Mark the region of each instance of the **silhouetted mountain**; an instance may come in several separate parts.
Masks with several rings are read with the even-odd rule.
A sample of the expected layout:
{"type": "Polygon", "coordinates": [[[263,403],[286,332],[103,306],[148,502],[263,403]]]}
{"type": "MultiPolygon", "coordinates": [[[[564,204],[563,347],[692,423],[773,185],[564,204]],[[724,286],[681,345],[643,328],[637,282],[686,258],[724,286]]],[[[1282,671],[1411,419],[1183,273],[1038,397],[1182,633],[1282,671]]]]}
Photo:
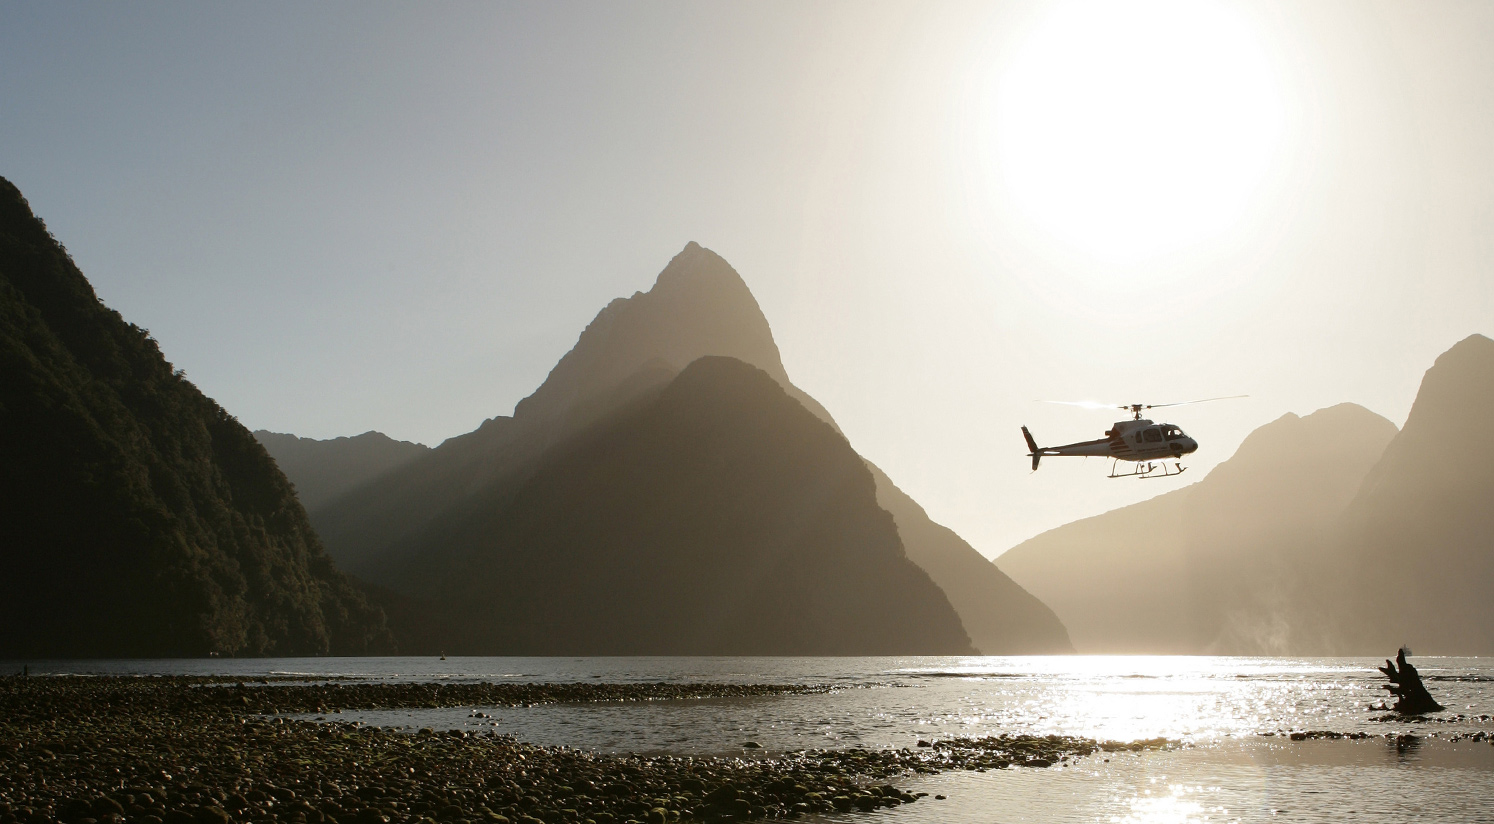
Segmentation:
{"type": "MultiPolygon", "coordinates": [[[[443,442],[428,455],[382,477],[353,494],[312,511],[313,522],[340,566],[395,587],[399,582],[385,578],[396,546],[420,545],[422,531],[463,506],[484,488],[526,468],[547,448],[613,412],[637,392],[657,387],[701,355],[724,355],[758,365],[787,387],[788,383],[765,318],[744,282],[720,257],[692,243],[670,262],[651,291],[613,300],[593,320],[539,388],[516,406],[513,417],[499,416],[485,422],[475,431],[443,442]]],[[[796,396],[813,410],[819,406],[800,393],[796,396]]]]}
{"type": "Polygon", "coordinates": [[[894,516],[909,559],[922,568],[941,588],[962,620],[974,646],[984,654],[1019,655],[1073,652],[1067,630],[1050,608],[1014,581],[951,530],[931,520],[920,505],[898,487],[877,467],[867,460],[867,465],[877,482],[877,497],[881,506],[894,516]]]}
{"type": "Polygon", "coordinates": [[[1137,653],[1309,654],[1333,647],[1331,633],[1320,617],[1325,605],[1312,570],[1335,546],[1339,517],[1396,432],[1392,423],[1354,404],[1343,404],[1300,417],[1289,414],[1252,432],[1233,456],[1196,484],[1129,507],[1059,527],[1011,549],[996,562],[1017,581],[1055,608],[1081,652],[1137,653]]]}
{"type": "MultiPolygon", "coordinates": [[[[672,260],[649,291],[611,302],[592,322],[536,392],[517,405],[513,418],[494,418],[474,432],[446,441],[427,455],[312,513],[313,521],[339,563],[388,587],[399,588],[450,521],[464,518],[464,512],[533,471],[546,450],[663,386],[674,374],[702,356],[730,356],[759,367],[813,414],[834,428],[829,412],[789,381],[768,324],[746,284],[724,259],[692,242],[672,260]]],[[[1049,609],[1017,586],[955,534],[935,524],[876,468],[871,467],[878,484],[878,499],[894,514],[908,557],[919,563],[949,596],[978,648],[987,654],[1070,651],[1064,629],[1049,609]]]]}
{"type": "Polygon", "coordinates": [[[1408,643],[1419,654],[1494,655],[1494,425],[1494,340],[1473,334],[1442,354],[1426,373],[1406,423],[1387,448],[1345,511],[1337,553],[1321,574],[1323,588],[1343,584],[1335,631],[1341,641],[1335,651],[1367,655],[1408,643]]]}
{"type": "Polygon", "coordinates": [[[421,444],[395,440],[373,430],[357,436],[320,440],[258,430],[252,433],[275,460],[277,465],[294,484],[299,500],[308,511],[323,505],[349,490],[374,479],[429,452],[429,448],[421,444]]]}
{"type": "Polygon", "coordinates": [[[446,622],[445,650],[523,654],[967,654],[972,651],[958,618],[937,586],[905,556],[892,517],[878,506],[872,475],[840,435],[794,400],[766,373],[731,357],[698,358],[663,389],[553,450],[522,483],[443,523],[439,550],[421,555],[415,594],[438,604],[446,622]]]}
{"type": "Polygon", "coordinates": [[[245,427],[171,368],[152,338],[101,303],[87,281],[12,184],[0,178],[0,535],[0,656],[167,656],[208,654],[306,654],[378,650],[390,641],[383,617],[331,566],[283,474],[245,427]]]}

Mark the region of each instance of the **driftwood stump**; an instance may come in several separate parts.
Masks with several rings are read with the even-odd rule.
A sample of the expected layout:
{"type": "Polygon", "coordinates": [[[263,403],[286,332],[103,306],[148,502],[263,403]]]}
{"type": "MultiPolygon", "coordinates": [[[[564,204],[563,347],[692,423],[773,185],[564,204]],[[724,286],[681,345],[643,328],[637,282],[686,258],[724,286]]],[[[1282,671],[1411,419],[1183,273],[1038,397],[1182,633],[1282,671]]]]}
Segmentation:
{"type": "Polygon", "coordinates": [[[1440,711],[1445,709],[1434,700],[1425,687],[1415,667],[1406,661],[1406,651],[1403,647],[1398,653],[1395,663],[1387,659],[1386,665],[1379,668],[1392,683],[1381,686],[1399,699],[1392,709],[1398,713],[1406,715],[1416,715],[1440,711]]]}

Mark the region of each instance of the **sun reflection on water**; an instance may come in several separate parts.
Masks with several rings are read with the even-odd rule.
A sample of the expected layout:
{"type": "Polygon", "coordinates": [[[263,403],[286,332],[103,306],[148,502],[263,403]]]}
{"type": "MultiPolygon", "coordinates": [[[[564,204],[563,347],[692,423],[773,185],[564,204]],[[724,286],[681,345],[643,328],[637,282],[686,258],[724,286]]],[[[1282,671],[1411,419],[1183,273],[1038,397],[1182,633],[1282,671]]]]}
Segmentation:
{"type": "Polygon", "coordinates": [[[1176,785],[1167,788],[1166,794],[1154,795],[1149,790],[1129,799],[1126,813],[1110,816],[1109,821],[1119,824],[1192,824],[1196,822],[1237,821],[1237,818],[1213,817],[1227,815],[1227,811],[1222,807],[1206,808],[1204,804],[1190,796],[1197,794],[1201,788],[1176,785]]]}
{"type": "Polygon", "coordinates": [[[909,675],[920,676],[931,691],[947,695],[961,711],[925,718],[928,724],[980,735],[984,728],[1067,734],[1122,741],[1161,737],[1198,742],[1308,724],[1324,726],[1350,713],[1362,714],[1363,701],[1373,698],[1368,683],[1348,666],[1303,660],[1300,666],[1283,666],[1282,660],[1128,656],[1087,656],[1059,662],[1024,660],[963,659],[938,672],[906,670],[909,675]]]}

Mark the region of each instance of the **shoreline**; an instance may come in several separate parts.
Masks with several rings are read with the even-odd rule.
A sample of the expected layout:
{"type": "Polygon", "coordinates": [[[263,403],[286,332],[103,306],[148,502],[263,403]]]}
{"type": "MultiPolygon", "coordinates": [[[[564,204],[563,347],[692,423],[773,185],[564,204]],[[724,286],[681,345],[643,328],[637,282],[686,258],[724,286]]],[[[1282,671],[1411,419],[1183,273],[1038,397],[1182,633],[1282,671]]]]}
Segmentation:
{"type": "Polygon", "coordinates": [[[221,824],[257,821],[377,824],[426,821],[544,824],[746,820],[876,810],[919,800],[889,781],[949,771],[1049,767],[1103,751],[1134,751],[1158,744],[1104,744],[1083,738],[1026,735],[943,741],[912,749],[809,750],[760,758],[616,755],[529,744],[499,733],[423,730],[414,734],[344,722],[293,720],[282,714],[410,707],[511,706],[827,693],[826,686],[741,684],[373,684],[294,678],[244,680],[194,676],[58,677],[0,678],[0,824],[123,822],[150,824],[221,824]]]}

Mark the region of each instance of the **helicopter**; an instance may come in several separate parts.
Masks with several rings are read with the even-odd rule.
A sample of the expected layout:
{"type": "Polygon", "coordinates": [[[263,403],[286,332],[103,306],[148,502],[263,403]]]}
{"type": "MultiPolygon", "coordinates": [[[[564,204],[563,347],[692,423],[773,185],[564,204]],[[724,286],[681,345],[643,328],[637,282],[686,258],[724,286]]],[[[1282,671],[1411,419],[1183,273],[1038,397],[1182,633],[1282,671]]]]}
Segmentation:
{"type": "Polygon", "coordinates": [[[1054,456],[1111,457],[1113,461],[1109,477],[1161,478],[1179,475],[1187,469],[1180,462],[1181,457],[1197,450],[1199,443],[1174,424],[1154,422],[1142,417],[1142,412],[1150,409],[1248,397],[1244,395],[1231,396],[1165,404],[1099,404],[1091,402],[1052,402],[1091,408],[1113,408],[1131,412],[1133,419],[1115,422],[1104,438],[1052,447],[1039,447],[1026,425],[1021,427],[1032,461],[1032,471],[1038,470],[1041,457],[1054,456]],[[1134,472],[1117,472],[1121,460],[1135,462],[1134,472]]]}

